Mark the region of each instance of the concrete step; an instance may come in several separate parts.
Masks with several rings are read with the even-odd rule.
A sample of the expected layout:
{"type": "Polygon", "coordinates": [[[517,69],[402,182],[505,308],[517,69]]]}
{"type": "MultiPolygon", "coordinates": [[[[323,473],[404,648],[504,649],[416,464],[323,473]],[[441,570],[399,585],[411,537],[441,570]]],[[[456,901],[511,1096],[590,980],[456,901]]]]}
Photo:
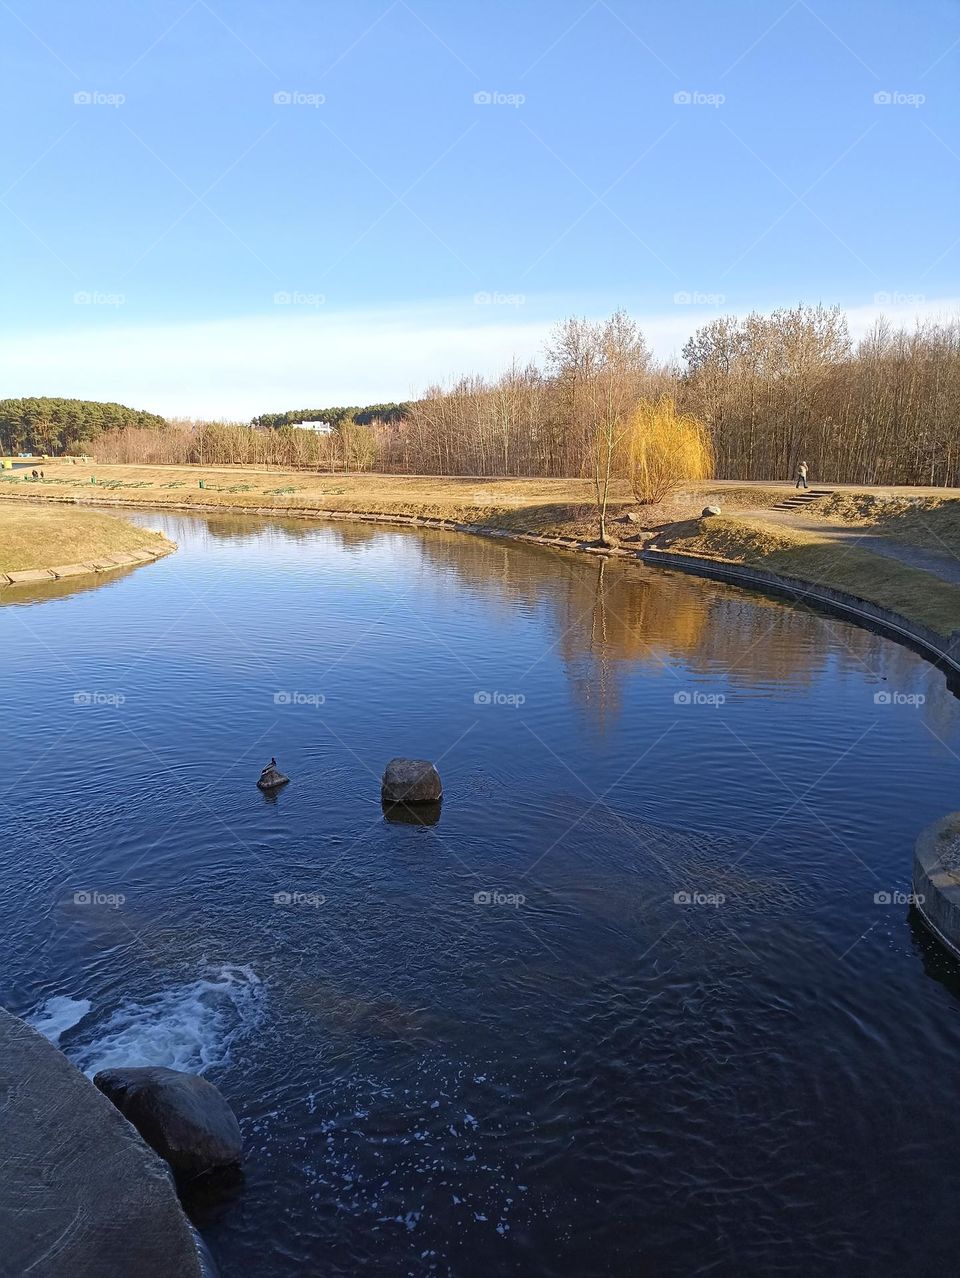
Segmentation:
{"type": "Polygon", "coordinates": [[[771,509],[786,510],[802,508],[833,494],[835,490],[824,489],[816,490],[801,491],[781,500],[773,505],[771,509]]]}

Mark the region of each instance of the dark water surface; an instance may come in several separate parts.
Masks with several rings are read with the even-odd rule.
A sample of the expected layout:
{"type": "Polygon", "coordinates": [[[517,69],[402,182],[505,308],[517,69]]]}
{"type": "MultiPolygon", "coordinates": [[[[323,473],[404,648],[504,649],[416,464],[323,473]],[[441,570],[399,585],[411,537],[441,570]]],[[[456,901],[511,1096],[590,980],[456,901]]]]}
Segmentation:
{"type": "Polygon", "coordinates": [[[665,1275],[954,1274],[959,1125],[960,987],[957,971],[907,915],[912,840],[921,826],[956,807],[960,721],[942,676],[915,654],[851,625],[713,583],[453,534],[153,515],[138,517],[179,541],[177,556],[57,596],[4,594],[0,622],[5,720],[1,811],[3,1003],[43,1026],[81,1067],[158,1062],[206,1072],[237,1109],[248,1151],[245,1186],[232,1200],[196,1203],[197,1218],[225,1275],[665,1275]],[[393,754],[436,758],[447,793],[437,826],[385,822],[377,783],[393,754]],[[272,802],[253,783],[272,753],[293,782],[272,802]]]}

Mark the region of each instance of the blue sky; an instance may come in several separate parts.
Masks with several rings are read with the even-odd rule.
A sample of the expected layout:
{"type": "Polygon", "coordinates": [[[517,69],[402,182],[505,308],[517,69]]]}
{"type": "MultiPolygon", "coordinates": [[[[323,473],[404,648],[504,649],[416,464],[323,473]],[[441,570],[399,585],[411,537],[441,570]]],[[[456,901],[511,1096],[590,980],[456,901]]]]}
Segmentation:
{"type": "Polygon", "coordinates": [[[643,4],[630,0],[108,0],[0,0],[0,91],[5,121],[0,211],[4,255],[0,395],[52,393],[118,399],[161,412],[246,418],[261,410],[409,397],[430,382],[536,355],[552,323],[572,312],[599,316],[623,305],[642,320],[659,355],[678,354],[687,333],[716,314],[820,301],[845,305],[857,332],[881,309],[899,319],[956,312],[960,289],[960,3],[922,0],[768,0],[643,4]]]}

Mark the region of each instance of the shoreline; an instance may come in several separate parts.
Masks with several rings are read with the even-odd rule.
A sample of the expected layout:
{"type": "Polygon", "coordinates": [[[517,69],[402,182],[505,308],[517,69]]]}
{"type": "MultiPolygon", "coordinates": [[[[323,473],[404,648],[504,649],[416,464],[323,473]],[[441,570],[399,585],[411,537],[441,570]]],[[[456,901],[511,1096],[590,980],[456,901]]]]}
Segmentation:
{"type": "Polygon", "coordinates": [[[4,1273],[34,1273],[50,1278],[124,1278],[136,1272],[147,1278],[201,1278],[204,1273],[195,1235],[179,1199],[170,1167],[143,1141],[136,1129],[59,1048],[21,1018],[0,1008],[0,1086],[6,1099],[4,1118],[6,1183],[0,1206],[0,1222],[4,1231],[4,1273]]]}
{"type": "Polygon", "coordinates": [[[176,551],[177,545],[165,538],[165,545],[151,551],[143,550],[116,553],[97,559],[45,568],[8,571],[0,571],[0,589],[26,585],[40,585],[69,578],[106,573],[124,567],[130,567],[155,561],[176,551]]]}
{"type": "MultiPolygon", "coordinates": [[[[729,561],[658,550],[606,547],[578,538],[433,517],[370,511],[331,510],[313,506],[270,506],[174,501],[154,502],[112,498],[4,493],[0,499],[41,505],[49,502],[65,505],[203,514],[241,514],[264,518],[281,518],[361,522],[458,532],[537,545],[584,554],[631,560],[666,570],[681,571],[786,598],[843,617],[914,649],[948,674],[960,676],[960,629],[945,636],[881,605],[820,583],[782,576],[765,569],[729,561]]],[[[84,565],[0,575],[0,588],[5,584],[37,584],[87,572],[97,572],[159,559],[177,548],[172,542],[157,552],[138,552],[128,557],[116,555],[101,566],[84,565]]]]}

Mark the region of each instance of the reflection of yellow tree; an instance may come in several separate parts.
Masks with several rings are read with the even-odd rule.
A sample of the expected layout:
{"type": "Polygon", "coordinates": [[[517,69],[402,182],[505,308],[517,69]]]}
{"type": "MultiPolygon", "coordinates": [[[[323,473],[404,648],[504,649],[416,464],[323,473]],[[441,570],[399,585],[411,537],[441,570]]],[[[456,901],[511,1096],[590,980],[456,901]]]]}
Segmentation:
{"type": "Polygon", "coordinates": [[[637,662],[659,669],[679,662],[695,672],[726,679],[745,688],[807,686],[817,679],[823,667],[824,642],[843,655],[842,667],[853,672],[868,672],[897,661],[882,638],[845,622],[824,619],[812,627],[809,613],[772,597],[748,593],[736,587],[614,559],[561,556],[547,548],[466,538],[456,534],[412,532],[426,557],[441,562],[476,589],[513,606],[548,606],[556,632],[553,646],[562,659],[577,699],[601,726],[619,711],[623,679],[637,662]]]}
{"type": "Polygon", "coordinates": [[[690,596],[677,598],[645,570],[601,557],[595,564],[581,564],[567,578],[569,589],[563,602],[562,629],[558,647],[567,668],[575,694],[601,728],[620,708],[622,680],[636,661],[664,665],[668,658],[695,652],[708,616],[702,601],[690,596]]]}
{"type": "MultiPolygon", "coordinates": [[[[373,552],[409,538],[410,557],[443,570],[433,575],[439,584],[452,574],[503,612],[547,613],[550,634],[545,643],[545,658],[552,649],[560,656],[577,700],[601,729],[619,712],[624,680],[639,662],[657,670],[680,662],[692,671],[753,690],[807,686],[821,676],[827,651],[838,655],[837,672],[859,678],[882,669],[896,686],[930,692],[943,679],[905,650],[847,622],[822,618],[814,624],[808,612],[767,596],[623,560],[562,555],[548,548],[437,531],[391,528],[349,521],[322,524],[216,516],[205,519],[211,535],[222,539],[265,535],[270,541],[325,535],[352,552],[369,546],[373,552]]],[[[929,695],[925,712],[933,725],[933,707],[942,701],[929,695]]]]}

